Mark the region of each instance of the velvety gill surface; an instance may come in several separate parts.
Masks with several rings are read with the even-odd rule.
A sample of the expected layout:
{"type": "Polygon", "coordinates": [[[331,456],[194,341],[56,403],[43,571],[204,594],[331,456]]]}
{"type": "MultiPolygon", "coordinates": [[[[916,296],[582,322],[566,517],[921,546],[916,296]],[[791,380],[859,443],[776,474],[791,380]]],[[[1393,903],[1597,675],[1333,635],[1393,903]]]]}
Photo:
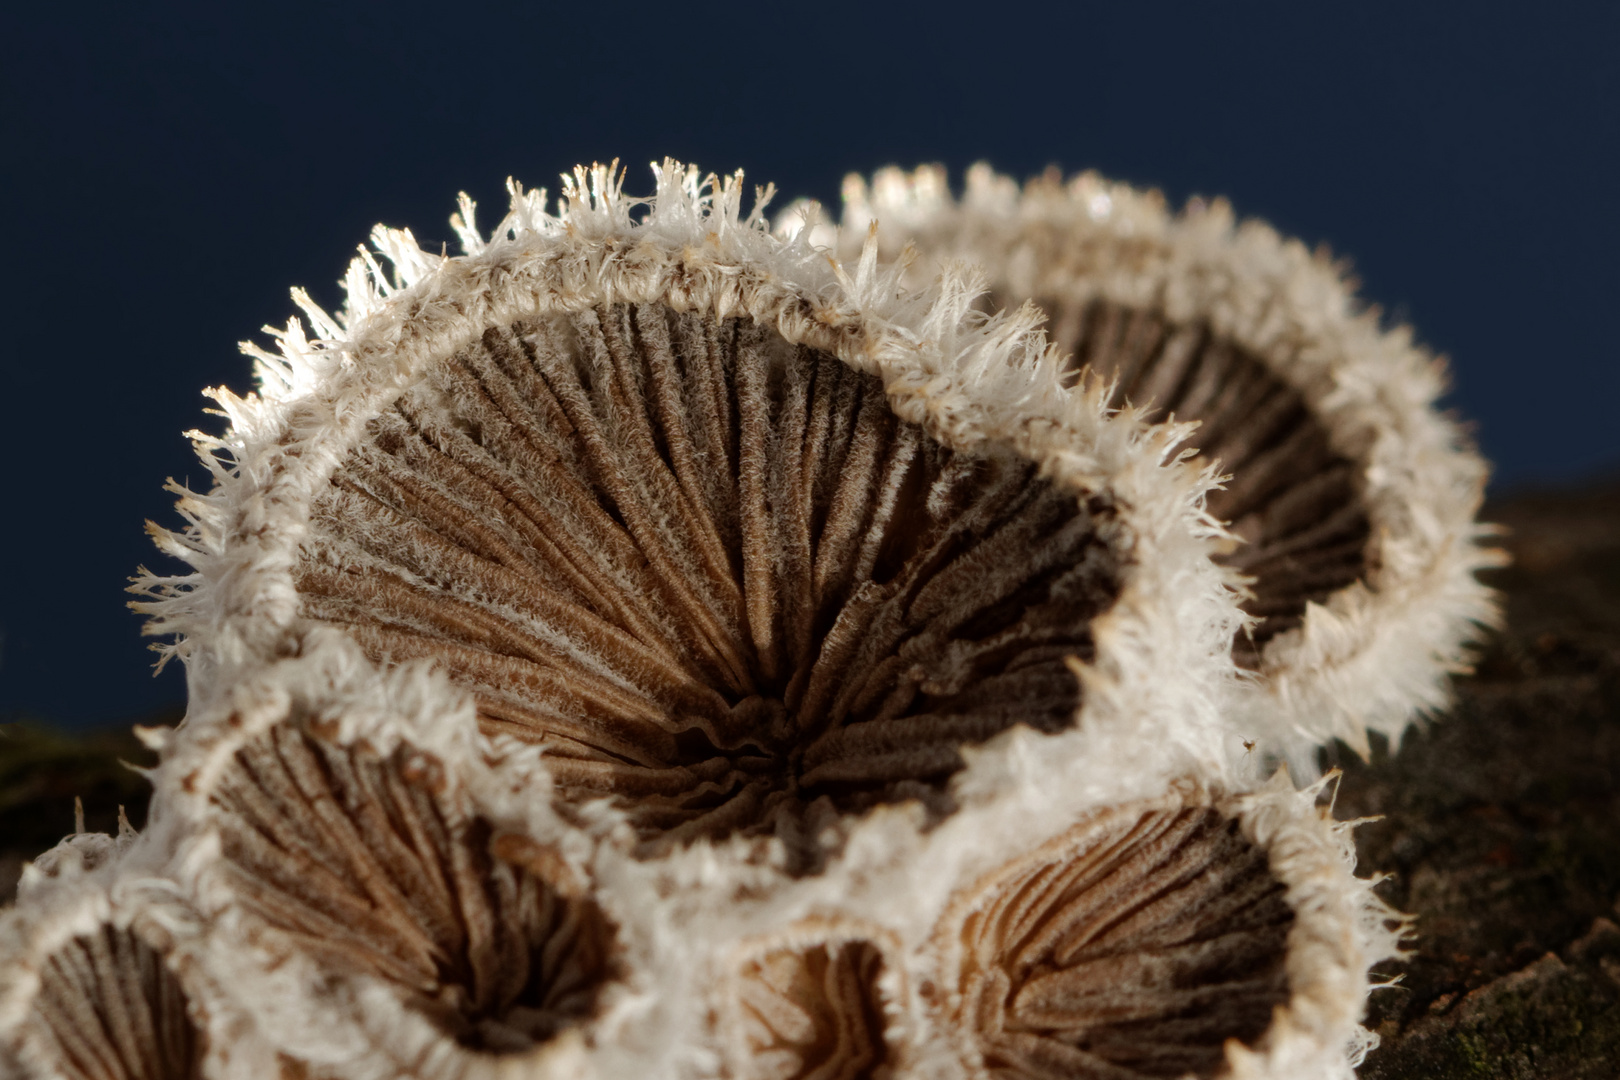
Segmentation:
{"type": "Polygon", "coordinates": [[[297,579],[307,617],[344,626],[377,660],[433,659],[476,694],[483,729],[545,744],[563,802],[615,795],[653,852],[697,836],[778,834],[799,873],[819,864],[815,837],[835,815],[913,797],[946,814],[945,780],[963,765],[959,750],[1021,722],[1052,732],[1073,724],[1080,692],[1066,659],[1093,657],[1090,624],[1118,595],[1123,542],[1112,509],[1036,478],[1034,465],[1009,453],[953,453],[890,412],[879,380],[747,320],[676,313],[658,305],[609,305],[545,321],[491,327],[373,422],[317,504],[297,579]]]}
{"type": "Polygon", "coordinates": [[[593,1015],[601,985],[613,977],[612,928],[595,904],[538,875],[521,856],[525,849],[455,803],[436,760],[404,748],[384,757],[327,742],[285,723],[241,748],[213,791],[226,871],[239,902],[334,976],[372,976],[396,987],[401,1000],[471,1051],[520,1052],[593,1015]]]}
{"type": "Polygon", "coordinates": [[[1096,299],[1084,304],[1036,298],[1050,317],[1049,334],[1060,350],[1105,379],[1118,379],[1112,406],[1153,404],[1150,420],[1175,419],[1201,423],[1189,442],[1232,477],[1222,490],[1211,492],[1207,507],[1245,542],[1221,560],[1254,579],[1245,610],[1264,621],[1234,644],[1235,659],[1253,668],[1267,640],[1302,624],[1308,602],[1319,602],[1368,574],[1370,525],[1355,464],[1331,449],[1326,430],[1297,390],[1280,380],[1259,358],[1212,332],[1205,323],[1175,324],[1159,313],[1096,299]]]}
{"type": "Polygon", "coordinates": [[[1208,807],[1146,812],[1118,811],[1077,827],[1067,838],[979,883],[960,926],[959,1013],[946,1021],[972,1039],[988,1073],[1009,1080],[1115,1080],[1217,1076],[1224,1063],[1223,1044],[1234,1038],[1251,1045],[1267,1030],[1274,1009],[1290,997],[1285,965],[1287,938],[1294,916],[1263,852],[1242,837],[1237,822],[1208,807]]]}
{"type": "Polygon", "coordinates": [[[796,949],[775,950],[747,963],[741,979],[743,1035],[751,1054],[739,1080],[865,1080],[888,1074],[889,1053],[884,1036],[886,1024],[877,983],[884,967],[880,950],[868,941],[849,941],[796,949]]]}
{"type": "Polygon", "coordinates": [[[77,1080],[195,1080],[200,1074],[205,1040],[188,1015],[186,998],[176,977],[166,968],[158,954],[132,931],[105,924],[94,933],[73,937],[45,963],[31,1021],[37,1039],[53,1050],[55,1074],[77,1080]]]}

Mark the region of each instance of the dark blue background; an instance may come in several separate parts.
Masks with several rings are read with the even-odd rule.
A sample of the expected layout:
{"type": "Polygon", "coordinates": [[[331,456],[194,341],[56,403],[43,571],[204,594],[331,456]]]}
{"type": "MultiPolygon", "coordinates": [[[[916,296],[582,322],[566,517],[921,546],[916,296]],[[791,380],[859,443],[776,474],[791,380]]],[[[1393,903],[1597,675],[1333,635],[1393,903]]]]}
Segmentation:
{"type": "Polygon", "coordinates": [[[1195,193],[1230,195],[1238,209],[1353,259],[1367,296],[1454,360],[1455,409],[1473,420],[1502,486],[1573,480],[1620,464],[1616,355],[1620,4],[1087,4],[1041,11],[1003,3],[964,8],[665,4],[643,9],[603,5],[351,4],[338,11],[238,5],[43,5],[3,27],[4,334],[0,339],[0,449],[3,459],[0,717],[27,713],[69,726],[133,718],[180,702],[178,672],[155,679],[121,588],[137,563],[162,564],[141,533],[143,517],[175,524],[163,477],[204,481],[179,432],[202,423],[203,385],[247,386],[249,368],[234,343],[291,313],[286,287],[303,283],[330,306],[347,257],[376,220],[410,225],[425,243],[452,238],[445,222],[459,188],[481,200],[485,227],[498,220],[506,175],[556,190],[556,174],[577,162],[620,157],[631,165],[631,190],[647,190],[646,161],[668,154],[835,203],[845,171],[940,160],[959,172],[980,157],[1018,176],[1054,163],[1164,188],[1176,203],[1195,193]]]}

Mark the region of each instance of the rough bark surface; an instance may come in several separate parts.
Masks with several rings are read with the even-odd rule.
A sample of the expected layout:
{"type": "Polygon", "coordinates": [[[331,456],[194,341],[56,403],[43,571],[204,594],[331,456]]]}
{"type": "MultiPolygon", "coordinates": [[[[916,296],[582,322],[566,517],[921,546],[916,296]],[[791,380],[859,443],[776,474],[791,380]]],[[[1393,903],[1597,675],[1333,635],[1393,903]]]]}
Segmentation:
{"type": "MultiPolygon", "coordinates": [[[[1492,642],[1475,675],[1459,682],[1458,704],[1451,714],[1408,736],[1397,755],[1381,746],[1368,764],[1343,749],[1329,756],[1346,770],[1337,802],[1339,816],[1384,815],[1357,831],[1362,871],[1388,871],[1385,898],[1418,918],[1413,955],[1387,972],[1402,976],[1398,987],[1375,993],[1368,1022],[1384,1041],[1360,1069],[1366,1080],[1445,1080],[1492,1077],[1520,1080],[1607,1080],[1620,1074],[1620,481],[1579,491],[1520,496],[1487,507],[1485,518],[1508,525],[1515,566],[1494,576],[1508,598],[1508,628],[1492,642]]],[[[19,860],[36,855],[71,827],[73,793],[85,796],[88,828],[109,830],[120,800],[138,825],[144,809],[121,788],[104,786],[125,746],[63,748],[66,742],[6,725],[0,744],[0,899],[10,899],[19,860]],[[32,835],[49,821],[54,835],[32,835]]]]}
{"type": "Polygon", "coordinates": [[[1459,692],[1453,713],[1407,736],[1397,755],[1381,747],[1369,764],[1338,748],[1345,774],[1336,805],[1341,816],[1384,815],[1357,831],[1360,866],[1393,875],[1380,891],[1397,907],[1417,916],[1415,950],[1405,963],[1387,969],[1402,976],[1399,986],[1374,993],[1368,1023],[1383,1039],[1359,1071],[1369,1080],[1445,1080],[1480,1077],[1608,1080],[1620,1074],[1620,608],[1620,483],[1581,492],[1524,496],[1488,507],[1485,518],[1507,525],[1515,566],[1495,575],[1507,598],[1508,623],[1459,692]]]}

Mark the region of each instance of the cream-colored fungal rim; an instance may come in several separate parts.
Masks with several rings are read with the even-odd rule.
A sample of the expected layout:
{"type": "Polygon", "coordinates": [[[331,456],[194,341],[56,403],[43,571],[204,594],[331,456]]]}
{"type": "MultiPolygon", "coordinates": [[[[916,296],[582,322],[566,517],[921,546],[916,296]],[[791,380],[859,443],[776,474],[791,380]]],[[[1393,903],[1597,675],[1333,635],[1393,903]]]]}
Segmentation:
{"type": "MultiPolygon", "coordinates": [[[[1066,310],[1052,313],[1059,323],[1092,309],[1205,333],[1268,369],[1321,425],[1323,442],[1311,451],[1329,468],[1335,461],[1353,464],[1352,483],[1318,509],[1322,526],[1334,511],[1345,516],[1334,535],[1347,556],[1361,544],[1359,581],[1332,585],[1333,566],[1313,571],[1331,587],[1283,622],[1291,628],[1262,641],[1254,662],[1263,676],[1237,705],[1249,735],[1309,770],[1312,744],[1337,736],[1364,753],[1368,730],[1396,738],[1415,714],[1441,708],[1449,698],[1449,674],[1466,667],[1471,643],[1497,616],[1494,600],[1474,575],[1502,558],[1482,543],[1488,532],[1474,521],[1487,471],[1459,427],[1433,407],[1445,384],[1442,364],[1413,343],[1409,327],[1387,330],[1354,296],[1342,266],[1256,221],[1237,223],[1227,202],[1195,200],[1180,215],[1169,214],[1161,197],[1085,173],[1064,184],[1049,176],[1020,187],[982,165],[973,168],[961,200],[953,199],[942,169],[884,170],[868,184],[856,176],[846,181],[843,250],[852,250],[876,220],[885,258],[914,243],[927,267],[949,259],[973,260],[985,269],[993,295],[1008,305],[1050,297],[1066,310]]],[[[799,230],[804,210],[783,218],[784,232],[799,230]]],[[[1055,324],[1048,329],[1057,342],[1078,331],[1055,324]]],[[[815,225],[805,231],[831,242],[830,229],[815,225]]],[[[1167,389],[1145,384],[1136,391],[1150,397],[1167,389]]],[[[1242,469],[1233,469],[1232,489],[1246,483],[1242,469]]]]}
{"type": "Polygon", "coordinates": [[[176,940],[198,932],[193,915],[175,898],[173,885],[135,873],[119,876],[119,857],[88,873],[69,866],[55,880],[35,875],[20,904],[0,914],[0,1063],[6,1074],[65,1080],[160,1080],[201,1076],[211,1048],[196,1014],[195,989],[170,965],[176,940]]]}
{"type": "Polygon", "coordinates": [[[608,170],[577,171],[555,216],[545,212],[545,193],[514,190],[513,208],[488,242],[472,227],[470,202],[456,221],[468,254],[452,259],[423,252],[406,231],[377,230],[377,251],[394,264],[392,281],[368,253],[350,270],[348,311],[331,317],[298,294],[317,336],[308,337],[296,319],[280,334],[280,356],[258,351],[261,393],[243,398],[214,392],[233,425],[223,438],[198,437],[198,448],[214,473],[215,491],[181,498],[189,530],[159,535],[160,544],[195,567],[185,579],[144,578],[151,633],[178,635],[196,703],[229,682],[218,673],[255,659],[296,652],[303,602],[294,579],[317,497],[377,416],[487,329],[620,304],[659,304],[673,311],[742,318],[880,379],[892,412],[950,450],[1004,447],[1036,465],[1044,479],[1081,497],[1104,499],[1118,519],[1114,542],[1129,560],[1118,599],[1093,625],[1096,660],[1076,665],[1086,726],[1124,730],[1147,724],[1170,725],[1168,768],[1220,772],[1240,737],[1222,728],[1212,702],[1230,667],[1222,646],[1238,618],[1223,574],[1207,557],[1221,536],[1199,506],[1211,476],[1175,458],[1178,431],[1111,414],[1099,394],[1069,391],[1029,316],[984,317],[973,311],[973,281],[953,272],[918,293],[901,288],[898,270],[878,270],[875,245],[849,271],[804,239],[785,243],[769,234],[758,208],[747,218],[740,213],[740,182],[720,183],[666,162],[652,199],[629,199],[608,170]]]}
{"type": "Polygon", "coordinates": [[[1225,798],[1186,784],[1159,798],[1098,809],[1056,838],[983,876],[957,893],[936,929],[933,1023],[957,1049],[968,1075],[1018,1077],[1347,1076],[1374,1039],[1360,1027],[1368,965],[1393,951],[1400,922],[1348,870],[1353,857],[1346,831],[1312,806],[1319,788],[1300,794],[1280,778],[1256,793],[1225,798]]]}
{"type": "MultiPolygon", "coordinates": [[[[485,763],[492,749],[476,737],[469,701],[420,664],[379,673],[346,640],[328,630],[315,635],[304,654],[245,672],[217,702],[226,711],[166,748],[156,810],[168,825],[144,842],[171,851],[167,871],[193,900],[203,930],[179,948],[186,964],[221,989],[210,1003],[222,1027],[252,1031],[253,1043],[300,1074],[361,1079],[576,1075],[584,1052],[600,1031],[613,1031],[636,1013],[636,991],[621,962],[621,952],[646,952],[618,917],[606,915],[591,889],[587,839],[571,831],[552,844],[501,813],[500,789],[485,763]]],[[[545,810],[544,777],[528,776],[515,798],[528,802],[554,838],[560,826],[545,810]]],[[[252,1060],[225,1061],[210,1074],[216,1078],[261,1076],[252,1060]]]]}
{"type": "MultiPolygon", "coordinates": [[[[1367,1045],[1355,1022],[1367,989],[1366,965],[1391,951],[1388,913],[1352,871],[1348,830],[1315,810],[1319,789],[1296,793],[1283,775],[1251,796],[1220,796],[1195,781],[1167,786],[1148,766],[1154,747],[1093,741],[1094,757],[1056,767],[1043,736],[1021,727],[968,754],[1001,774],[970,769],[956,786],[965,808],[925,831],[917,804],[886,805],[845,824],[842,845],[820,874],[793,878],[744,837],[698,843],[652,860],[641,858],[623,813],[602,802],[559,815],[540,747],[478,735],[472,698],[426,664],[379,669],[345,635],[325,627],[305,637],[302,653],[239,672],[230,689],[164,748],[151,829],[110,872],[118,889],[166,889],[191,916],[163,947],[165,962],[183,975],[211,1057],[205,1076],[235,1080],[276,1072],[370,1080],[410,1077],[795,1075],[796,1067],[883,1065],[893,1077],[977,1076],[943,1016],[961,961],[948,945],[967,902],[1012,868],[1076,847],[1072,837],[1111,815],[1215,807],[1262,850],[1295,915],[1287,940],[1288,1003],[1262,1038],[1228,1054],[1234,1076],[1347,1077],[1346,1048],[1367,1045]],[[563,907],[589,905],[612,931],[606,966],[581,956],[540,905],[523,906],[522,874],[544,881],[563,907]],[[490,950],[509,914],[541,916],[533,940],[555,993],[526,993],[535,962],[512,944],[490,950]],[[571,999],[581,971],[601,976],[593,994],[571,999]],[[468,885],[447,908],[441,883],[460,876],[468,885]],[[505,986],[514,993],[481,997],[480,987],[505,986]],[[412,854],[432,850],[442,873],[412,854]]],[[[56,917],[44,893],[24,897],[30,918],[56,917]]]]}

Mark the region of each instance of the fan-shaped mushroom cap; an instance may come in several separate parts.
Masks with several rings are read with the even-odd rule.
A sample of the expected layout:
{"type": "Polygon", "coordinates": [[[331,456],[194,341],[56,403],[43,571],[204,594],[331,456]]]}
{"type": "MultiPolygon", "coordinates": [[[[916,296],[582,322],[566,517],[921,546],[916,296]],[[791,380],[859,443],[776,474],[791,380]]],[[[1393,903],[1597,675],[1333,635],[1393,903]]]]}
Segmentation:
{"type": "Polygon", "coordinates": [[[556,796],[568,807],[611,796],[652,855],[698,838],[775,835],[794,874],[818,870],[829,825],[883,803],[920,801],[936,822],[956,807],[949,783],[973,748],[1020,722],[1046,733],[1058,761],[1134,742],[1134,768],[1219,774],[1238,737],[1221,726],[1212,702],[1232,670],[1225,649],[1239,617],[1221,571],[1207,558],[1220,537],[1199,508],[1211,476],[1174,458],[1179,433],[1110,412],[1100,392],[1071,392],[1029,318],[974,313],[972,282],[952,273],[915,294],[876,267],[875,247],[848,271],[805,242],[781,242],[739,208],[741,188],[665,163],[652,200],[626,198],[607,169],[577,172],[555,217],[543,196],[514,189],[512,210],[489,241],[458,217],[468,255],[450,259],[421,251],[407,232],[377,231],[393,282],[368,254],[349,275],[349,311],[330,317],[299,294],[318,337],[290,322],[278,357],[262,352],[260,396],[217,395],[233,422],[223,439],[199,439],[217,488],[181,500],[193,529],[160,539],[197,569],[188,579],[146,581],[155,633],[179,632],[196,699],[205,703],[232,666],[293,652],[313,628],[338,626],[379,662],[429,658],[477,698],[480,729],[544,746],[556,796]]]}
{"type": "Polygon", "coordinates": [[[159,770],[162,810],[177,821],[175,871],[207,928],[189,954],[227,988],[235,1011],[252,1019],[279,1059],[306,1075],[372,1080],[576,1075],[599,1022],[612,1011],[621,976],[619,930],[589,893],[579,861],[523,831],[511,832],[471,791],[493,788],[466,697],[417,665],[389,676],[374,670],[349,642],[329,634],[308,640],[306,653],[239,674],[228,697],[217,700],[229,712],[180,734],[159,770]]]}
{"type": "Polygon", "coordinates": [[[252,1055],[252,1041],[225,1047],[209,1039],[212,998],[192,972],[182,979],[179,943],[199,934],[197,920],[172,883],[153,876],[140,858],[127,858],[136,836],[122,819],[119,836],[83,833],[70,837],[29,865],[21,883],[17,905],[0,913],[0,1073],[28,1080],[193,1080],[204,1075],[206,1063],[252,1055]]]}
{"type": "Polygon", "coordinates": [[[1264,675],[1233,719],[1300,769],[1311,770],[1313,744],[1338,736],[1365,753],[1367,730],[1397,737],[1416,712],[1441,707],[1448,698],[1448,676],[1467,661],[1469,640],[1497,618],[1493,600],[1474,574],[1501,557],[1481,545],[1482,529],[1474,521],[1487,471],[1458,427],[1433,408],[1445,380],[1440,362],[1412,344],[1409,328],[1382,330],[1377,312],[1361,308],[1339,266],[1253,220],[1237,226],[1228,203],[1193,200],[1181,215],[1168,215],[1160,196],[1084,174],[1065,184],[1046,176],[1023,188],[977,165],[959,202],[952,197],[942,169],[882,170],[869,184],[855,176],[846,181],[843,235],[837,241],[825,226],[800,229],[803,212],[785,215],[782,226],[855,251],[874,221],[886,259],[912,244],[921,255],[917,274],[951,259],[972,260],[986,270],[992,308],[1039,305],[1054,345],[1112,390],[1112,402],[1201,425],[1188,441],[1231,476],[1208,504],[1241,541],[1222,560],[1252,579],[1246,610],[1259,621],[1233,645],[1236,660],[1264,675]]]}
{"type": "Polygon", "coordinates": [[[1313,813],[1314,792],[1296,793],[1281,775],[1266,790],[1224,799],[1188,785],[1157,799],[1101,809],[1039,848],[1004,864],[960,891],[937,929],[938,991],[933,996],[939,1030],[958,1046],[969,1076],[1040,1079],[1051,1077],[1346,1077],[1375,1039],[1360,1028],[1370,964],[1393,951],[1392,916],[1351,873],[1347,829],[1313,813]]]}

